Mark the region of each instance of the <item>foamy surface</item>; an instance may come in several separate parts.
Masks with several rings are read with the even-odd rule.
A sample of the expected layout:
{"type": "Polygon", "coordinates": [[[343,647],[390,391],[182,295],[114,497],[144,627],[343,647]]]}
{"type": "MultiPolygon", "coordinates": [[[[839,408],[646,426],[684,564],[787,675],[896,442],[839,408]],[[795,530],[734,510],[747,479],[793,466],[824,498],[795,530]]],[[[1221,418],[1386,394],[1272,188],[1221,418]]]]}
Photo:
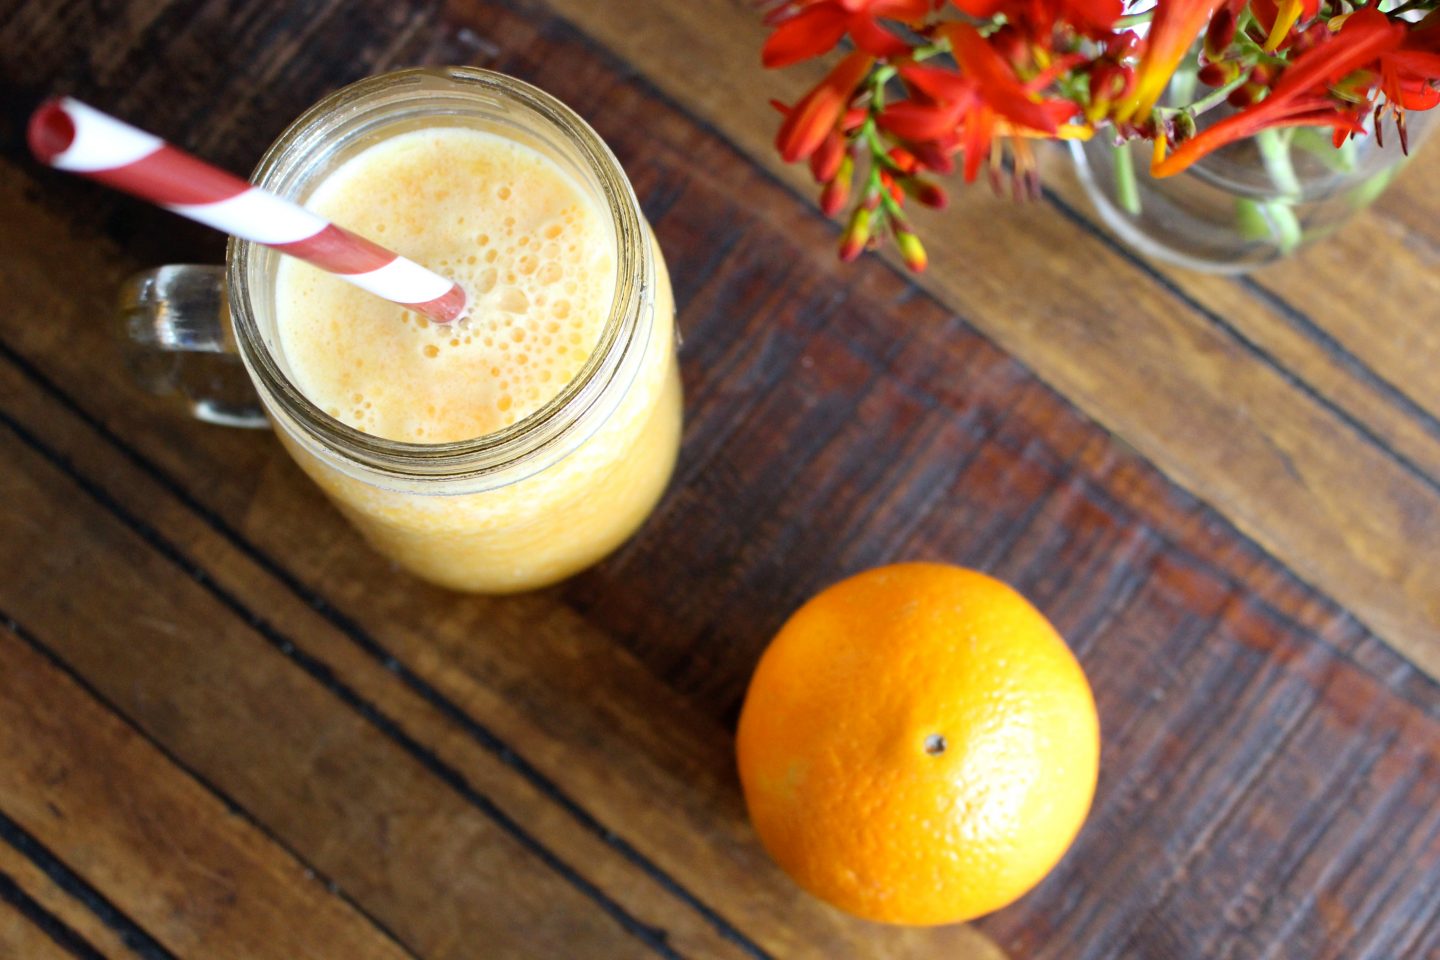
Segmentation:
{"type": "Polygon", "coordinates": [[[357,429],[388,439],[430,443],[468,439],[492,433],[539,409],[573,379],[589,356],[605,323],[614,291],[613,242],[601,211],[566,172],[535,150],[493,134],[462,128],[435,128],[398,135],[365,150],[332,173],[306,202],[308,208],[461,283],[471,297],[471,315],[459,324],[439,325],[292,258],[281,259],[276,290],[280,347],[296,385],[320,408],[357,429]]]}

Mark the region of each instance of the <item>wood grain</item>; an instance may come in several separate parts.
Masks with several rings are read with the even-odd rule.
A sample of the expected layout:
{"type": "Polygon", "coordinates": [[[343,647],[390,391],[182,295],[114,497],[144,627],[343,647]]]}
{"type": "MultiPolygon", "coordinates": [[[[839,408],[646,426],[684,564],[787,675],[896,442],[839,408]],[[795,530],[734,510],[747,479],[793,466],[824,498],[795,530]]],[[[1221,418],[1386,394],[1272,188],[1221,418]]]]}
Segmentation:
{"type": "MultiPolygon", "coordinates": [[[[1440,437],[1432,371],[1440,352],[1440,276],[1433,269],[1440,220],[1381,239],[1384,225],[1376,217],[1292,263],[1266,272],[1271,298],[1241,283],[1147,265],[1099,233],[1075,181],[1050,162],[1047,203],[1021,208],[966,190],[943,216],[920,216],[933,267],[917,282],[1185,487],[1200,496],[1307,580],[1330,594],[1432,675],[1440,676],[1440,572],[1430,559],[1440,553],[1440,437]],[[1377,379],[1426,405],[1424,416],[1376,384],[1377,379]],[[1324,345],[1331,337],[1378,371],[1348,361],[1324,345]],[[1297,329],[1291,311],[1301,311],[1324,336],[1297,329]]],[[[782,72],[761,72],[756,61],[765,32],[753,10],[738,0],[700,0],[682,5],[649,3],[622,18],[587,0],[547,0],[544,8],[556,10],[745,152],[750,159],[807,197],[815,192],[803,168],[784,166],[771,147],[776,121],[766,99],[793,101],[824,71],[817,63],[782,72]]],[[[1400,191],[1420,192],[1440,161],[1429,152],[1402,176],[1400,191]]],[[[459,17],[474,6],[459,0],[459,17]]]]}
{"type": "Polygon", "coordinates": [[[14,906],[0,899],[0,956],[22,958],[26,960],[72,960],[74,954],[64,948],[14,906]]]}
{"type": "MultiPolygon", "coordinates": [[[[120,276],[146,263],[218,256],[215,242],[168,217],[12,160],[0,163],[0,224],[24,224],[0,271],[0,415],[8,501],[0,550],[27,578],[0,588],[0,601],[140,728],[421,956],[467,956],[454,933],[514,912],[548,882],[527,853],[502,880],[484,860],[446,861],[456,830],[482,830],[466,782],[684,955],[845,956],[995,956],[971,930],[899,931],[849,921],[800,894],[769,866],[742,819],[727,729],[756,656],[787,612],[822,585],[866,565],[914,556],[985,567],[1022,587],[1072,640],[1096,686],[1107,743],[1099,798],[1078,846],[1043,887],[981,926],[1013,958],[1184,957],[1195,943],[1236,956],[1423,958],[1440,945],[1440,697],[1432,683],[1072,407],[945,307],[873,260],[844,271],[829,258],[830,228],[792,194],[561,21],[500,6],[466,7],[441,25],[428,7],[333,6],[315,10],[133,5],[142,41],[95,19],[85,43],[128,65],[78,92],[122,101],[167,134],[245,167],[287,114],[342,81],[404,58],[471,57],[540,83],[589,117],[625,163],[670,260],[681,305],[689,421],[677,484],[641,537],[600,567],[559,589],[507,600],[459,597],[421,586],[379,564],[268,438],[179,422],[131,388],[101,322],[120,276]],[[244,91],[247,77],[282,77],[262,95],[225,100],[205,118],[164,92],[166,74],[181,69],[196,87],[244,91]],[[352,61],[278,40],[300,30],[343,32],[349,22],[393,39],[352,61]],[[463,784],[419,761],[396,734],[463,775],[463,784]],[[244,25],[221,57],[202,58],[232,21],[244,25]],[[162,602],[132,588],[151,578],[166,585],[162,602]]],[[[529,930],[553,955],[556,932],[610,918],[572,886],[529,930]]],[[[25,27],[30,84],[65,70],[80,41],[25,27]]],[[[1055,252],[1042,240],[1017,239],[1052,284],[1055,252]]],[[[600,927],[598,946],[626,955],[642,942],[600,927]]]]}
{"type": "MultiPolygon", "coordinates": [[[[23,852],[8,842],[0,841],[0,884],[13,883],[17,898],[33,905],[33,910],[51,918],[52,922],[84,945],[80,950],[82,956],[87,948],[110,960],[137,960],[139,956],[127,941],[134,928],[111,926],[94,908],[94,902],[87,904],[82,898],[83,892],[71,883],[74,874],[60,869],[57,863],[47,864],[57,873],[53,876],[23,852]]],[[[62,940],[68,937],[63,931],[60,935],[62,940]]]]}
{"type": "MultiPolygon", "coordinates": [[[[408,750],[375,728],[394,718],[365,723],[382,711],[358,693],[325,681],[328,670],[302,672],[266,646],[245,608],[231,609],[187,575],[180,557],[147,551],[144,535],[91,508],[63,511],[66,501],[84,495],[15,446],[12,435],[4,453],[33,483],[5,482],[4,493],[17,512],[3,528],[7,564],[29,567],[0,593],[0,608],[21,623],[43,622],[45,612],[74,604],[63,635],[53,638],[55,651],[82,671],[198,775],[267,824],[277,842],[306,852],[306,866],[342,880],[364,902],[385,894],[389,907],[377,916],[403,940],[431,956],[470,956],[474,937],[504,957],[565,950],[572,956],[639,956],[647,951],[605,909],[609,899],[590,900],[551,865],[538,859],[529,833],[493,811],[493,802],[468,780],[456,790],[424,750],[408,750]],[[37,535],[86,545],[75,553],[40,551],[37,535]],[[27,565],[20,559],[33,551],[44,559],[27,565]],[[349,693],[357,711],[338,701],[349,693]]],[[[113,775],[123,783],[141,775],[121,768],[113,775]]],[[[255,929],[280,923],[273,915],[255,929]]]]}
{"type": "Polygon", "coordinates": [[[10,630],[0,628],[0,789],[4,815],[87,878],[87,883],[114,891],[117,906],[145,926],[174,953],[251,958],[312,957],[402,958],[406,952],[277,850],[254,829],[236,821],[212,795],[177,773],[172,764],[10,630]],[[26,787],[39,783],[48,786],[43,796],[26,787]],[[304,925],[285,922],[293,916],[305,916],[304,925]]]}

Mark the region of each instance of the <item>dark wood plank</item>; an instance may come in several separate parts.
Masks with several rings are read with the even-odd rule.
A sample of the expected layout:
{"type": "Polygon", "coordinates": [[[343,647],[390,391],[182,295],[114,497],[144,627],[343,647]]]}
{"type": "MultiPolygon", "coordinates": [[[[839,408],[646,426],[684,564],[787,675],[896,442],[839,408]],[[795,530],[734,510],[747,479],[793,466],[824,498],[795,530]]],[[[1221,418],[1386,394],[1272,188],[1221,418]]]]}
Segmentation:
{"type": "Polygon", "coordinates": [[[115,904],[177,954],[285,958],[348,956],[359,958],[404,958],[408,952],[338,898],[253,828],[235,819],[216,798],[183,774],[10,629],[0,628],[0,791],[1,812],[97,887],[111,891],[115,904]]]}
{"type": "MultiPolygon", "coordinates": [[[[18,571],[0,590],[0,609],[29,626],[172,752],[231,801],[258,818],[281,844],[302,854],[305,864],[337,881],[401,940],[430,956],[467,956],[478,937],[504,956],[564,949],[574,956],[642,956],[662,946],[656,934],[590,885],[578,868],[537,842],[527,828],[500,808],[473,782],[417,744],[390,714],[297,653],[287,659],[291,640],[262,615],[204,587],[185,554],[84,500],[85,492],[13,433],[0,438],[6,460],[21,469],[0,480],[11,511],[0,523],[5,562],[18,571]],[[44,552],[40,538],[53,538],[72,546],[44,552]]],[[[583,869],[626,887],[592,860],[583,869]]],[[[27,798],[38,805],[49,799],[42,788],[27,798]]]]}
{"type": "Polygon", "coordinates": [[[0,886],[7,882],[14,885],[17,898],[22,897],[101,956],[115,960],[139,960],[140,955],[125,941],[132,928],[113,926],[89,904],[80,899],[75,888],[67,889],[60,884],[70,882],[73,874],[67,871],[56,877],[46,871],[45,865],[57,870],[55,863],[41,864],[0,837],[0,886]]]}
{"type": "MultiPolygon", "coordinates": [[[[918,282],[1188,489],[1196,493],[1308,580],[1333,596],[1433,676],[1440,676],[1440,572],[1428,559],[1440,552],[1440,432],[1310,343],[1296,343],[1288,318],[1235,282],[1145,265],[1086,220],[1090,212],[1072,177],[1053,175],[1059,159],[1051,157],[1049,203],[1019,207],[976,190],[961,191],[945,215],[916,214],[931,251],[931,268],[918,282]]],[[[746,152],[746,156],[806,196],[815,194],[805,169],[783,165],[771,146],[777,120],[765,101],[772,96],[792,103],[825,69],[816,63],[781,72],[760,72],[757,55],[765,32],[752,9],[723,0],[684,4],[650,3],[622,18],[587,0],[549,0],[542,8],[557,10],[746,152]]],[[[1276,284],[1324,322],[1337,318],[1335,335],[1365,355],[1378,351],[1407,362],[1383,367],[1402,392],[1427,393],[1437,343],[1432,312],[1410,306],[1435,302],[1438,288],[1425,246],[1381,239],[1363,227],[1342,246],[1325,245],[1300,263],[1273,271],[1276,284]]],[[[1428,153],[1406,175],[1411,183],[1423,184],[1440,159],[1428,153]]],[[[461,18],[482,5],[458,0],[461,18]]],[[[829,247],[834,237],[822,230],[812,243],[829,247]]]]}
{"type": "Polygon", "coordinates": [[[77,955],[63,947],[15,906],[0,898],[0,956],[19,958],[26,960],[72,960],[77,955]]]}

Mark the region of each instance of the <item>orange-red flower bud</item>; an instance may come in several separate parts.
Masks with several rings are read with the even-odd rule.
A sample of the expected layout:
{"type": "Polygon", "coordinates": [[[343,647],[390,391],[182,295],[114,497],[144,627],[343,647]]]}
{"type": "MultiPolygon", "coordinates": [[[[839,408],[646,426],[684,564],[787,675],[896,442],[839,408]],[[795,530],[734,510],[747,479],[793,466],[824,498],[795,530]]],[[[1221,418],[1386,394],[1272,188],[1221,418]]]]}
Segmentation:
{"type": "Polygon", "coordinates": [[[885,190],[889,193],[892,199],[898,204],[903,204],[905,196],[904,189],[897,181],[896,177],[886,170],[881,170],[879,174],[880,181],[885,190]]]}
{"type": "Polygon", "coordinates": [[[964,104],[932,104],[909,100],[903,100],[887,105],[879,115],[878,122],[881,128],[898,137],[914,142],[936,139],[953,133],[964,109],[964,104]]]}
{"type": "Polygon", "coordinates": [[[853,177],[854,163],[851,157],[847,154],[842,159],[835,176],[825,184],[820,197],[820,207],[825,216],[835,216],[845,205],[849,199],[853,177]]]}
{"type": "Polygon", "coordinates": [[[1100,103],[1118,100],[1129,93],[1134,83],[1134,68],[1110,62],[1100,62],[1091,70],[1089,78],[1089,91],[1092,102],[1100,103]]]}
{"type": "Polygon", "coordinates": [[[840,126],[843,131],[847,133],[859,128],[867,118],[869,114],[868,108],[864,107],[852,107],[846,111],[842,118],[840,126]]]}
{"type": "Polygon", "coordinates": [[[1262,98],[1267,88],[1262,85],[1251,82],[1246,83],[1232,91],[1227,97],[1227,101],[1231,106],[1241,109],[1254,105],[1262,98]]]}
{"type": "Polygon", "coordinates": [[[818,183],[828,183],[835,177],[846,151],[846,145],[838,130],[832,130],[825,138],[811,156],[809,161],[811,172],[818,183]]]}
{"type": "Polygon", "coordinates": [[[777,23],[773,32],[762,48],[762,64],[768,68],[784,67],[826,53],[836,45],[846,33],[850,15],[839,5],[820,4],[806,9],[777,23]]]}
{"type": "Polygon", "coordinates": [[[1257,63],[1251,68],[1250,77],[1252,82],[1263,87],[1268,87],[1275,78],[1276,72],[1273,68],[1265,64],[1257,63]]]}
{"type": "Polygon", "coordinates": [[[903,228],[897,227],[895,235],[896,245],[907,268],[916,273],[923,272],[928,264],[927,254],[917,235],[903,228]]]}
{"type": "Polygon", "coordinates": [[[1197,76],[1200,82],[1212,87],[1219,87],[1235,79],[1238,73],[1238,65],[1231,61],[1209,62],[1198,71],[1197,76]]]}
{"type": "Polygon", "coordinates": [[[912,144],[911,148],[920,166],[937,173],[946,174],[953,172],[955,166],[953,155],[945,149],[937,141],[927,141],[912,144]]]}
{"type": "Polygon", "coordinates": [[[948,205],[948,195],[943,188],[932,182],[915,178],[910,181],[913,185],[912,194],[920,204],[937,209],[945,209],[948,205]]]}
{"type": "Polygon", "coordinates": [[[854,210],[841,237],[839,256],[843,262],[853,261],[864,249],[870,238],[871,211],[862,205],[854,210]]]}
{"type": "Polygon", "coordinates": [[[909,151],[902,147],[897,146],[891,148],[887,154],[900,170],[905,173],[911,173],[916,169],[917,163],[916,157],[909,151]]]}
{"type": "Polygon", "coordinates": [[[864,53],[852,53],[846,57],[827,75],[825,79],[789,111],[777,135],[776,145],[785,162],[792,162],[809,157],[833,130],[847,108],[856,88],[868,73],[873,63],[873,58],[864,53]]]}
{"type": "Polygon", "coordinates": [[[1133,30],[1127,30],[1120,33],[1113,35],[1106,40],[1105,45],[1106,52],[1112,56],[1119,57],[1136,52],[1141,47],[1141,39],[1138,33],[1133,30]]]}
{"type": "Polygon", "coordinates": [[[1233,41],[1237,30],[1237,20],[1235,14],[1227,4],[1221,7],[1212,17],[1206,31],[1204,45],[1205,56],[1212,61],[1221,60],[1233,41]]]}

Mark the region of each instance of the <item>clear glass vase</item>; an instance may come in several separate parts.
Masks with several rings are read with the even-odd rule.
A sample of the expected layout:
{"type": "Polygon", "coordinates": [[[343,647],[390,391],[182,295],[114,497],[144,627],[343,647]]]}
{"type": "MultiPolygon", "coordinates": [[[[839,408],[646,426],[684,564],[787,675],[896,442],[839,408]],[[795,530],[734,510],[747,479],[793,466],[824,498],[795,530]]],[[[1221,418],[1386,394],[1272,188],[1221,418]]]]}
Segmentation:
{"type": "MultiPolygon", "coordinates": [[[[1088,142],[1070,144],[1078,175],[1104,222],[1143,256],[1213,273],[1241,273],[1278,259],[1330,233],[1379,196],[1406,160],[1394,122],[1385,118],[1378,138],[1373,130],[1334,148],[1329,130],[1303,127],[1267,130],[1208,155],[1179,175],[1157,180],[1149,174],[1150,143],[1139,141],[1117,146],[1108,131],[1100,131],[1088,142]]],[[[1408,116],[1409,149],[1413,155],[1427,126],[1425,113],[1408,116]]],[[[1219,119],[1229,108],[1224,107],[1201,116],[1201,128],[1219,119]]]]}

